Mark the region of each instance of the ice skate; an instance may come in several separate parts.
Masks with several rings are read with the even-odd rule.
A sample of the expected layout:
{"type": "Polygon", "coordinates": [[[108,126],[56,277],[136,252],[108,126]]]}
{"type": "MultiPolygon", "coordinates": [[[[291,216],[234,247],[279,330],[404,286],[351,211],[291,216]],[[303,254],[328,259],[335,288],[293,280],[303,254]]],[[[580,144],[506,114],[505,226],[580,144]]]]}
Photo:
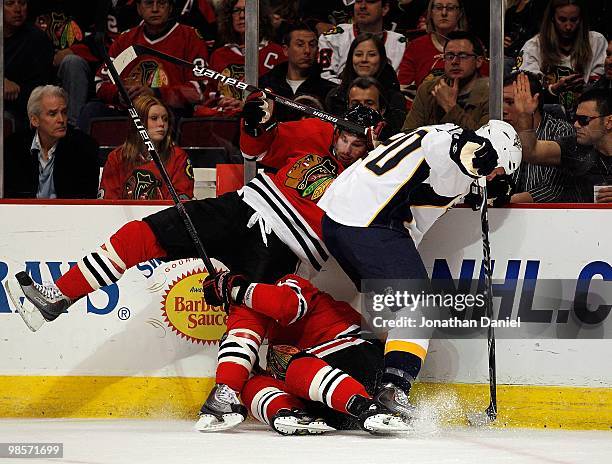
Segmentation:
{"type": "Polygon", "coordinates": [[[271,419],[271,427],[277,432],[282,435],[301,435],[320,434],[337,430],[326,424],[324,419],[312,416],[303,411],[295,410],[282,409],[271,419]]]}
{"type": "Polygon", "coordinates": [[[54,283],[48,283],[39,284],[33,281],[29,275],[23,271],[18,273],[13,277],[9,278],[5,284],[5,288],[15,307],[29,329],[35,332],[46,322],[54,320],[68,308],[73,302],[63,294],[54,283]]]}
{"type": "Polygon", "coordinates": [[[409,422],[413,419],[415,412],[415,408],[409,401],[408,397],[405,392],[393,384],[391,383],[387,383],[379,388],[373,399],[383,405],[389,410],[402,416],[404,420],[409,422]]]}
{"type": "Polygon", "coordinates": [[[375,399],[371,399],[355,395],[349,403],[347,409],[350,414],[358,418],[360,427],[364,430],[372,434],[379,435],[383,435],[401,432],[411,432],[413,429],[409,422],[405,420],[401,414],[392,411],[375,399]]]}
{"type": "Polygon", "coordinates": [[[222,384],[217,384],[213,388],[200,411],[198,420],[194,427],[197,430],[201,432],[216,432],[230,429],[235,427],[245,420],[248,414],[245,406],[241,404],[235,391],[226,385],[222,384]]]}

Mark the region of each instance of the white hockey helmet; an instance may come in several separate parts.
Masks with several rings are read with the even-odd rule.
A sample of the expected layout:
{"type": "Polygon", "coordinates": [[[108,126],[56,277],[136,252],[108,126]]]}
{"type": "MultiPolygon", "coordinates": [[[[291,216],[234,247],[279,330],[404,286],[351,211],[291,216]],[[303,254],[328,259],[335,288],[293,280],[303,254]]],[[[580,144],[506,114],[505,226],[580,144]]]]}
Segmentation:
{"type": "Polygon", "coordinates": [[[522,148],[519,136],[515,129],[509,123],[499,120],[491,120],[476,131],[476,134],[489,139],[496,150],[498,154],[498,165],[504,168],[506,174],[510,174],[517,170],[522,160],[522,148]]]}

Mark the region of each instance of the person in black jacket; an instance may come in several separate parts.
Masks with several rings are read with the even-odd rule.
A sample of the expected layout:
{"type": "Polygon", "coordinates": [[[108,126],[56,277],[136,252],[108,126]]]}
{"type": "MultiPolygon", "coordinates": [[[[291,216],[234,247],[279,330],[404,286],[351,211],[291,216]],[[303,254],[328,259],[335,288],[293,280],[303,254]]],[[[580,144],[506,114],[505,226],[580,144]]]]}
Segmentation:
{"type": "MultiPolygon", "coordinates": [[[[305,23],[298,23],[290,26],[283,38],[283,51],[288,60],[277,65],[269,72],[260,78],[259,84],[260,88],[266,88],[284,97],[293,99],[300,95],[308,95],[316,97],[319,101],[323,101],[328,92],[334,87],[333,83],[320,77],[321,70],[316,62],[318,54],[318,43],[316,34],[305,23]]],[[[298,120],[303,116],[281,105],[275,105],[274,114],[278,121],[298,120]]],[[[345,109],[340,114],[345,113],[345,109]]]]}
{"type": "Polygon", "coordinates": [[[4,108],[14,120],[16,129],[20,130],[28,127],[28,119],[26,109],[27,100],[32,90],[37,86],[51,82],[53,78],[53,50],[52,43],[44,33],[32,25],[26,23],[28,11],[28,0],[6,0],[3,5],[4,64],[4,108]]]}
{"type": "MultiPolygon", "coordinates": [[[[341,74],[341,84],[330,91],[325,100],[325,107],[331,114],[343,114],[349,107],[349,92],[355,80],[360,77],[367,77],[376,79],[380,85],[378,89],[382,89],[381,101],[385,102],[385,107],[382,113],[387,126],[385,130],[386,134],[391,135],[400,131],[406,116],[406,99],[400,91],[399,83],[396,73],[387,58],[385,47],[381,38],[375,34],[363,33],[358,35],[352,43],[348,55],[348,61],[341,74]]],[[[376,109],[382,111],[382,107],[376,109]]]]}
{"type": "Polygon", "coordinates": [[[35,87],[28,100],[27,109],[33,131],[21,131],[15,133],[5,140],[4,181],[6,198],[60,198],[65,199],[96,198],[99,178],[99,168],[97,160],[97,144],[93,138],[67,125],[67,109],[68,95],[62,88],[50,85],[35,87]]]}

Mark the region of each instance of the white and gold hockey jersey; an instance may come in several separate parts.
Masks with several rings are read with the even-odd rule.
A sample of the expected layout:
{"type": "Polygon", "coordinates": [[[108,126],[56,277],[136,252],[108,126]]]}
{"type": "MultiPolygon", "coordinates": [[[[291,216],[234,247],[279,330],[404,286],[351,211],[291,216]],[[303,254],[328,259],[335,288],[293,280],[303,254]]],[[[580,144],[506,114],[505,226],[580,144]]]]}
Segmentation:
{"type": "MultiPolygon", "coordinates": [[[[356,26],[352,24],[340,24],[319,37],[319,63],[321,67],[321,77],[337,84],[340,84],[340,74],[343,70],[348,57],[348,52],[353,41],[358,33],[356,26]]],[[[406,40],[403,35],[393,31],[384,31],[382,38],[384,43],[387,56],[396,72],[397,72],[406,47],[406,40]]]]}
{"type": "Polygon", "coordinates": [[[396,134],[371,151],[367,157],[355,163],[338,176],[318,203],[330,219],[340,224],[356,227],[385,227],[409,232],[417,247],[426,232],[440,216],[457,203],[467,194],[474,179],[464,174],[450,156],[450,148],[453,134],[463,130],[454,124],[443,124],[422,127],[410,132],[396,134]]]}

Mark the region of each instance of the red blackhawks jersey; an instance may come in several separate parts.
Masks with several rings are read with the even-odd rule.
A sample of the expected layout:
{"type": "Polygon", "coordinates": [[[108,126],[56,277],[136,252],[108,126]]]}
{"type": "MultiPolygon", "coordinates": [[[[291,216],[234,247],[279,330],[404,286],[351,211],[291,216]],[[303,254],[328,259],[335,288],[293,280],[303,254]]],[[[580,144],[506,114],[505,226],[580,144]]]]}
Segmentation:
{"type": "MultiPolygon", "coordinates": [[[[201,101],[202,97],[202,78],[195,78],[191,69],[171,63],[153,56],[141,55],[128,64],[120,74],[125,86],[140,85],[159,90],[163,101],[173,107],[180,107],[201,101]]],[[[191,27],[176,23],[167,33],[157,39],[151,39],[146,35],[143,24],[138,26],[123,33],[116,38],[109,50],[110,57],[114,58],[131,45],[138,44],[154,49],[169,55],[189,61],[199,66],[206,66],[208,55],[206,45],[197,31],[191,27]]],[[[118,102],[118,89],[110,80],[106,66],[102,66],[98,71],[95,79],[97,96],[103,101],[110,104],[118,102]]]]}
{"type": "Polygon", "coordinates": [[[330,152],[333,141],[334,125],[317,119],[306,119],[299,121],[284,122],[257,138],[251,137],[242,130],[240,144],[244,158],[255,159],[263,165],[276,170],[275,174],[267,173],[259,174],[239,191],[244,201],[257,211],[264,220],[282,241],[305,263],[310,263],[318,272],[328,257],[328,253],[322,241],[321,221],[323,213],[317,203],[334,179],[343,171],[343,167],[330,152]]]}
{"type": "MultiPolygon", "coordinates": [[[[120,199],[135,200],[151,200],[172,199],[169,192],[154,161],[142,159],[142,163],[135,166],[127,164],[123,159],[123,147],[121,146],[111,152],[104,167],[98,198],[116,200],[120,199]]],[[[192,166],[184,149],[174,146],[170,158],[166,161],[165,166],[180,199],[193,199],[193,192],[194,182],[192,166]]]]}
{"type": "Polygon", "coordinates": [[[290,274],[279,280],[276,285],[258,283],[250,287],[245,296],[244,305],[259,313],[265,315],[276,322],[269,325],[267,335],[270,345],[281,345],[286,344],[294,346],[299,349],[306,349],[327,341],[347,335],[358,335],[360,331],[360,315],[348,303],[336,300],[330,295],[319,290],[307,280],[296,275],[290,274]]]}
{"type": "MultiPolygon", "coordinates": [[[[228,44],[216,50],[211,54],[210,63],[210,67],[222,75],[234,78],[240,81],[244,81],[245,71],[245,59],[243,51],[237,44],[228,44]]],[[[274,42],[262,41],[259,46],[259,76],[264,75],[279,63],[286,61],[286,58],[280,45],[274,42]]],[[[242,91],[232,86],[228,86],[214,80],[207,89],[207,94],[212,93],[216,93],[220,96],[232,97],[238,99],[242,99],[242,91]]]]}

